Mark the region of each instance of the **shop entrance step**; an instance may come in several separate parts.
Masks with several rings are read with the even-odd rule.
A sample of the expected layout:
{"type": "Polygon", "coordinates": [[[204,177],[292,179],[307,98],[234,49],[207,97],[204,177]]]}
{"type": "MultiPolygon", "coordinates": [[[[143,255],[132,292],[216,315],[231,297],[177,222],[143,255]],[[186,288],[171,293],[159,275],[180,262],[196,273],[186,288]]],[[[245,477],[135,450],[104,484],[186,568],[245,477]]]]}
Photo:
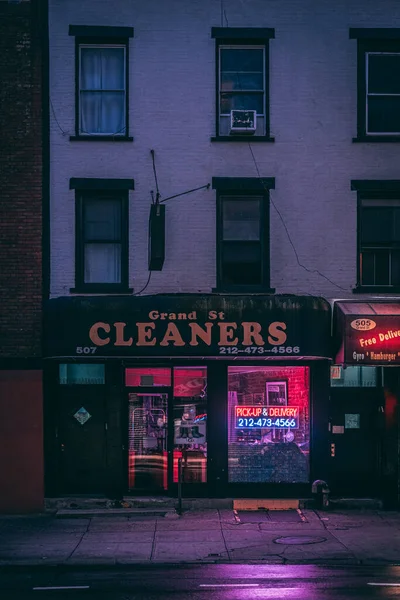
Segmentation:
{"type": "Polygon", "coordinates": [[[272,511],[279,510],[277,511],[294,510],[302,507],[300,499],[253,499],[245,498],[243,499],[235,499],[233,503],[233,508],[238,511],[242,510],[247,511],[258,510],[262,509],[272,511]]]}

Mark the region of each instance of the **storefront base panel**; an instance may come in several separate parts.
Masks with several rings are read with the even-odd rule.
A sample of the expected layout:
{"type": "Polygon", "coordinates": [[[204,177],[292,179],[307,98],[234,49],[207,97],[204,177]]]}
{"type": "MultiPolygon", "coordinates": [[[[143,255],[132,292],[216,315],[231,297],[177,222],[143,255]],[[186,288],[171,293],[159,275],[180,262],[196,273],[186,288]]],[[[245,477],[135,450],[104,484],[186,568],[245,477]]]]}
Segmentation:
{"type": "Polygon", "coordinates": [[[0,485],[0,513],[7,514],[41,512],[44,506],[43,467],[43,405],[42,370],[5,370],[0,372],[0,468],[1,472],[0,485]]]}

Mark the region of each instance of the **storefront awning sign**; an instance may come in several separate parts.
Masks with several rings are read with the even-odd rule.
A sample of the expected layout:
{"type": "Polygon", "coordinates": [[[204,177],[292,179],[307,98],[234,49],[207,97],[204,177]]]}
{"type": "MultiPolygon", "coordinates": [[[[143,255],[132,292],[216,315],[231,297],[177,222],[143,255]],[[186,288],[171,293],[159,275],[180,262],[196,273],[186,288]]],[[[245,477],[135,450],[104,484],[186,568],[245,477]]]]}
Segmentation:
{"type": "Polygon", "coordinates": [[[334,333],[337,345],[336,363],[352,365],[356,364],[363,365],[381,365],[400,364],[400,303],[374,302],[337,302],[334,308],[334,333]]]}
{"type": "Polygon", "coordinates": [[[178,295],[113,298],[103,297],[92,298],[82,297],[61,298],[49,300],[45,312],[45,334],[46,356],[53,357],[79,356],[83,357],[160,357],[165,356],[188,357],[193,356],[231,358],[328,358],[332,357],[330,339],[330,304],[321,298],[294,296],[238,296],[200,295],[184,296],[178,295]]]}

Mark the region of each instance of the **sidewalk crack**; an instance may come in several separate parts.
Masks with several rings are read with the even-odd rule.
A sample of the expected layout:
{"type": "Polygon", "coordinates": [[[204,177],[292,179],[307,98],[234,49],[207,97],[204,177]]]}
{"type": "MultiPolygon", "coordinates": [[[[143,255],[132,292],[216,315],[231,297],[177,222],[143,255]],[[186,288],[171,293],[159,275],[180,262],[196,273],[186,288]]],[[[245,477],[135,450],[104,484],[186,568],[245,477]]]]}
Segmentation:
{"type": "Polygon", "coordinates": [[[222,525],[220,509],[219,511],[218,509],[219,521],[221,533],[225,548],[226,553],[229,560],[230,561],[232,560],[229,552],[224,534],[224,531],[222,525]]]}
{"type": "Polygon", "coordinates": [[[150,557],[150,561],[152,561],[154,557],[155,547],[156,536],[158,519],[156,519],[155,522],[155,526],[153,536],[153,540],[151,552],[150,557]]]}
{"type": "Polygon", "coordinates": [[[88,533],[92,518],[89,518],[88,523],[86,527],[86,530],[82,533],[81,537],[72,551],[69,555],[64,562],[68,562],[74,554],[80,545],[84,538],[87,533],[88,533]]]}
{"type": "Polygon", "coordinates": [[[332,535],[332,536],[357,562],[359,560],[354,552],[347,547],[338,537],[334,534],[332,529],[328,529],[325,522],[321,519],[320,515],[318,513],[318,516],[322,524],[324,529],[326,530],[328,534],[332,535]]]}

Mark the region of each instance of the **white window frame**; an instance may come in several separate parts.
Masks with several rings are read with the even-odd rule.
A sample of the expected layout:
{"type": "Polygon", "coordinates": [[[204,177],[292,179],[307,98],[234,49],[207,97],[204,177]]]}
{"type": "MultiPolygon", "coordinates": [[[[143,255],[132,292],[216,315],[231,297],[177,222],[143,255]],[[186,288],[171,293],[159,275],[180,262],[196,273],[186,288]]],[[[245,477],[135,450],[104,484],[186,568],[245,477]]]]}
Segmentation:
{"type": "MultiPolygon", "coordinates": [[[[78,116],[79,120],[78,127],[79,136],[111,136],[109,137],[120,136],[125,137],[128,135],[127,126],[127,87],[128,89],[127,80],[127,53],[126,44],[106,44],[108,43],[100,44],[93,44],[84,43],[79,44],[78,89],[78,96],[77,100],[78,104],[78,116]],[[118,132],[84,132],[82,129],[81,95],[81,91],[93,91],[88,89],[84,90],[81,89],[81,76],[82,72],[81,65],[81,52],[83,48],[94,48],[100,50],[103,48],[123,48],[124,64],[123,66],[124,70],[124,89],[108,90],[104,90],[104,92],[124,92],[123,114],[124,124],[122,131],[118,132]]],[[[98,92],[100,90],[92,90],[98,92]]]]}
{"type": "MultiPolygon", "coordinates": [[[[219,63],[218,66],[219,71],[218,76],[218,119],[230,117],[230,113],[221,113],[221,94],[227,92],[223,92],[221,86],[222,81],[221,58],[221,50],[231,50],[244,49],[248,50],[255,49],[259,49],[263,50],[263,80],[262,99],[263,113],[257,113],[257,117],[265,118],[265,112],[266,108],[265,104],[266,82],[266,67],[265,63],[266,57],[266,48],[265,44],[251,45],[243,44],[245,45],[233,45],[231,44],[227,45],[221,44],[218,48],[219,53],[218,58],[219,63]]],[[[239,92],[245,92],[249,93],[260,94],[260,91],[250,90],[239,90],[239,92]]],[[[238,90],[234,90],[233,93],[238,90]]]]}
{"type": "Polygon", "coordinates": [[[369,56],[372,55],[400,56],[400,52],[387,52],[367,51],[365,54],[365,67],[366,71],[365,90],[366,96],[365,100],[366,104],[365,123],[365,131],[368,136],[387,136],[400,135],[400,131],[386,132],[370,132],[368,129],[369,122],[368,113],[368,98],[371,96],[400,96],[400,94],[374,93],[369,93],[368,89],[369,83],[369,56]]]}

